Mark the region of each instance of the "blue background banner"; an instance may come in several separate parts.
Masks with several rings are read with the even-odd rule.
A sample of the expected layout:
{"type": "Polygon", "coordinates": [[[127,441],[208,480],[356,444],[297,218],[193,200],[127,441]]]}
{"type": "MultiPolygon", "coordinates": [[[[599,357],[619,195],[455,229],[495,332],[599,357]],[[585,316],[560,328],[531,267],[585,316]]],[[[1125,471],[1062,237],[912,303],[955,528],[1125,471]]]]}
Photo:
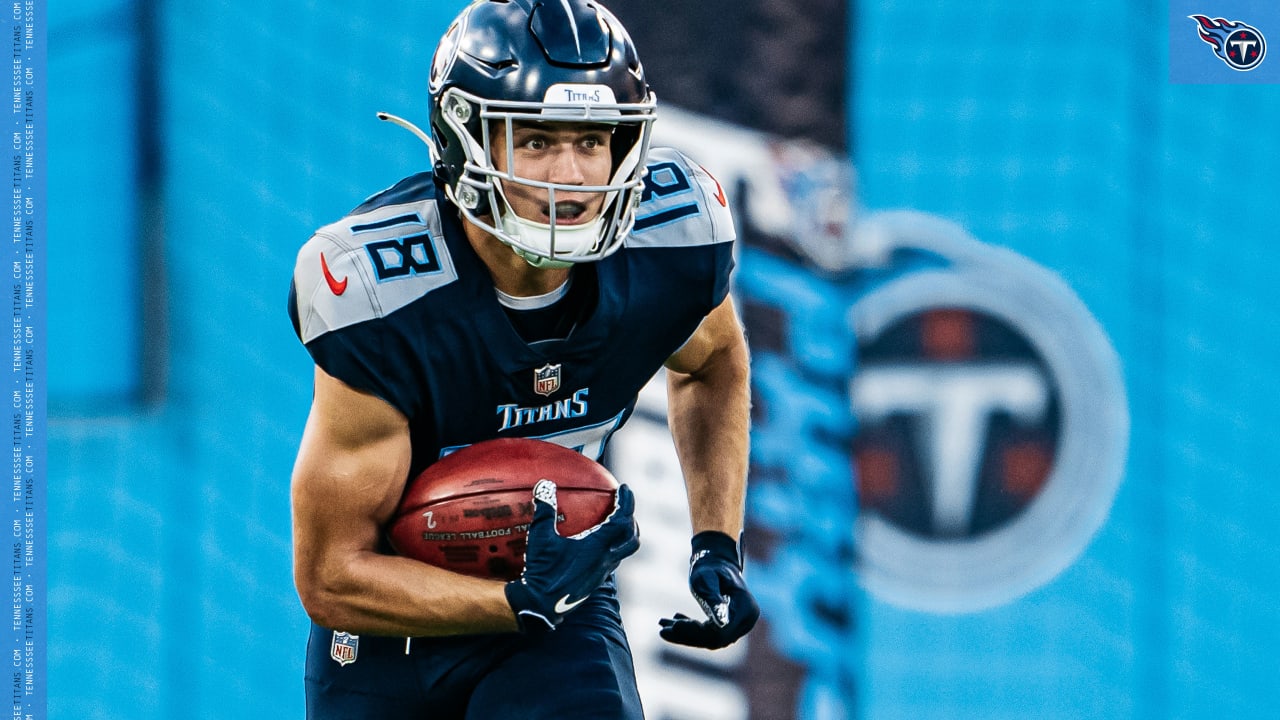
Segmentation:
{"type": "MultiPolygon", "coordinates": [[[[1280,425],[1275,269],[1280,260],[1274,199],[1280,196],[1280,88],[1171,84],[1174,28],[1198,62],[1221,65],[1184,16],[1195,12],[1232,18],[1231,7],[1176,9],[1152,2],[867,2],[848,7],[849,44],[788,66],[802,76],[835,57],[848,64],[846,149],[853,159],[851,214],[906,209],[931,214],[1054,272],[1091,312],[1119,355],[1132,422],[1127,464],[1108,517],[1077,558],[1044,584],[994,607],[958,613],[925,612],[857,593],[853,625],[821,638],[812,653],[845,674],[826,685],[855,694],[851,715],[869,718],[1201,718],[1273,716],[1276,710],[1280,529],[1272,447],[1280,425]]],[[[284,302],[296,251],[312,230],[427,162],[425,147],[373,114],[380,110],[426,119],[426,73],[434,43],[462,3],[248,1],[80,0],[49,4],[49,171],[48,671],[50,717],[142,720],[300,717],[306,620],[292,587],[288,480],[310,397],[310,361],[289,328],[284,302]]],[[[770,17],[724,13],[699,26],[704,34],[746,33],[782,48],[810,46],[769,35],[770,17]]],[[[812,718],[843,717],[845,706],[814,695],[805,707],[812,718]]],[[[769,603],[787,602],[787,587],[760,587],[769,603]]],[[[785,163],[782,144],[765,142],[763,155],[785,163]]],[[[726,161],[694,154],[721,178],[726,161]]],[[[782,222],[765,196],[759,214],[782,222]]]]}

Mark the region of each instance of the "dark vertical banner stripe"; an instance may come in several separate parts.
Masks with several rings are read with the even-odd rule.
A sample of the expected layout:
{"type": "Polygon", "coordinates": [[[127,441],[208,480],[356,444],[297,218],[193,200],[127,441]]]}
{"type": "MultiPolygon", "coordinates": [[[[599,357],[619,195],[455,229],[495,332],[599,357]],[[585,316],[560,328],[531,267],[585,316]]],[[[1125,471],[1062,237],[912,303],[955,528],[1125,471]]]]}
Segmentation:
{"type": "Polygon", "coordinates": [[[165,399],[168,381],[168,293],[165,257],[165,209],[163,205],[164,155],[163,109],[161,72],[163,56],[159,24],[160,8],[158,0],[136,0],[133,5],[133,17],[138,38],[136,48],[137,118],[135,142],[138,154],[136,207],[139,234],[137,263],[141,271],[140,313],[142,329],[136,342],[140,343],[140,401],[155,408],[165,399]]]}
{"type": "Polygon", "coordinates": [[[811,140],[835,150],[844,150],[847,142],[848,41],[850,4],[845,0],[706,0],[694,3],[657,3],[644,0],[612,0],[605,4],[622,20],[635,41],[650,82],[661,103],[671,103],[697,113],[786,138],[811,140]]]}

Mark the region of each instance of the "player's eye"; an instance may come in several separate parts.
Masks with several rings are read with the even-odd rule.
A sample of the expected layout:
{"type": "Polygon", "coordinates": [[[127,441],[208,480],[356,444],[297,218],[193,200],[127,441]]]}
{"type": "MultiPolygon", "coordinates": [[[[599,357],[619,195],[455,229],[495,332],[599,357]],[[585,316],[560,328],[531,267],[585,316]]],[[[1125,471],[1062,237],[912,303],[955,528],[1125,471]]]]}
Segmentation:
{"type": "Polygon", "coordinates": [[[579,140],[579,146],[586,150],[595,151],[607,147],[608,144],[605,136],[598,134],[592,134],[585,136],[579,140]]]}

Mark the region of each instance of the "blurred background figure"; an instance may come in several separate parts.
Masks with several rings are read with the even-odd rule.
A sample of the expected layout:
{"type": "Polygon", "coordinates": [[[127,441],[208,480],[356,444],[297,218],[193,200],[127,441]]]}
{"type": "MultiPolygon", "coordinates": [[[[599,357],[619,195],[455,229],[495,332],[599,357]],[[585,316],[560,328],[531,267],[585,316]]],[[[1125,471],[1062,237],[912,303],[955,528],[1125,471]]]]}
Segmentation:
{"type": "MultiPolygon", "coordinates": [[[[1280,103],[1267,58],[1250,75],[1227,67],[1186,17],[1203,9],[1134,3],[900,3],[713,0],[678,8],[621,0],[608,4],[631,31],[661,104],[657,141],[678,146],[715,174],[734,203],[741,245],[735,292],[752,341],[755,408],[746,574],[765,614],[748,641],[711,654],[634,643],[643,701],[651,718],[1261,718],[1274,714],[1280,578],[1268,560],[1280,549],[1279,494],[1263,454],[1280,425],[1278,380],[1267,362],[1280,348],[1271,269],[1279,259],[1270,199],[1280,195],[1274,122],[1280,103]]],[[[307,629],[290,577],[288,476],[310,398],[309,362],[284,319],[285,290],[299,243],[362,194],[427,166],[421,144],[373,116],[392,109],[421,122],[432,41],[464,4],[168,2],[79,0],[49,4],[49,716],[148,719],[301,716],[300,665],[307,629]]],[[[675,461],[665,438],[664,398],[654,387],[608,459],[617,476],[636,488],[645,543],[619,578],[627,624],[671,611],[688,549],[648,542],[686,511],[667,502],[675,461]]],[[[1280,19],[1233,15],[1265,35],[1280,19]]]]}

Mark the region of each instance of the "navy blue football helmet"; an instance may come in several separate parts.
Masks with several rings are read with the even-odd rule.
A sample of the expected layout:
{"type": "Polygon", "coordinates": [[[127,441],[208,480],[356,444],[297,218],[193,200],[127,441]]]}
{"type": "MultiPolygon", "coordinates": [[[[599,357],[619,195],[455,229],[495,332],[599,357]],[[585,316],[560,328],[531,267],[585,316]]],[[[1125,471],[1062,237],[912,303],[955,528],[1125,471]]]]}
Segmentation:
{"type": "Polygon", "coordinates": [[[476,0],[455,19],[437,46],[430,74],[430,143],[434,171],[449,198],[469,221],[490,232],[535,266],[558,266],[601,259],[617,249],[631,229],[643,187],[643,176],[656,104],[634,46],[626,30],[609,11],[593,0],[476,0]],[[511,134],[513,123],[518,122],[597,122],[611,126],[613,171],[609,184],[601,186],[570,186],[518,177],[495,169],[490,144],[493,133],[511,134]],[[557,191],[597,192],[606,194],[603,209],[594,220],[575,226],[537,223],[517,216],[510,208],[501,183],[520,183],[548,191],[553,207],[557,191]]]}

